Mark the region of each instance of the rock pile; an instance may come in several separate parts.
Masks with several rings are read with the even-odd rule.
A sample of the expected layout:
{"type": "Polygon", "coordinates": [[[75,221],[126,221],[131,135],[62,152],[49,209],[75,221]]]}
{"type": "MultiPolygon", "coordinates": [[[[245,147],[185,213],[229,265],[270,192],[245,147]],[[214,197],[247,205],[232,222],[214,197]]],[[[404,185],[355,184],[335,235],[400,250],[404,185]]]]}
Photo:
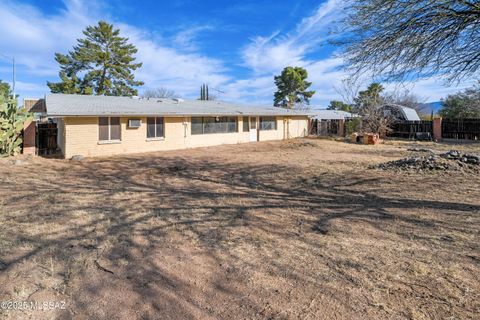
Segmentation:
{"type": "Polygon", "coordinates": [[[402,159],[388,162],[373,166],[372,168],[385,170],[418,171],[418,172],[425,171],[463,171],[480,173],[480,155],[472,154],[464,154],[456,150],[452,150],[448,152],[440,154],[432,154],[427,156],[417,157],[409,157],[402,159]]]}

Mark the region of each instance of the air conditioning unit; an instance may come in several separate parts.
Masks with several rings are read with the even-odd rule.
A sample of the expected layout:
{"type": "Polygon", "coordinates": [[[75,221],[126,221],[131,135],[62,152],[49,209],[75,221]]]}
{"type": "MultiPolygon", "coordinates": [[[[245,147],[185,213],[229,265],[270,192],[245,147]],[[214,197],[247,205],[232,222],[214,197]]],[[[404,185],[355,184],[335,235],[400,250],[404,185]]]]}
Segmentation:
{"type": "Polygon", "coordinates": [[[128,122],[128,127],[131,128],[139,128],[141,125],[141,120],[139,119],[129,119],[128,122]]]}

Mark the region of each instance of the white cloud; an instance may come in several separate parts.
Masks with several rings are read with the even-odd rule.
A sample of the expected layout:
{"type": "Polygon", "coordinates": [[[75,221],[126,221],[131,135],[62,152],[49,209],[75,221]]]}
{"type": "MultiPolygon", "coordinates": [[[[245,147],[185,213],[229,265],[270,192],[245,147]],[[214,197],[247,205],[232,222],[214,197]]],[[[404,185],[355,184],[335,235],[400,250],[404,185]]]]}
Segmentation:
{"type": "Polygon", "coordinates": [[[76,44],[76,39],[82,36],[82,31],[86,26],[95,24],[102,19],[109,21],[121,29],[121,34],[130,38],[130,42],[135,44],[138,50],[137,60],[143,62],[143,67],[135,72],[138,79],[144,81],[146,88],[160,86],[168,87],[183,95],[191,97],[196,96],[200,86],[204,81],[216,86],[230,79],[222,73],[226,70],[221,61],[208,57],[194,51],[194,38],[197,33],[208,28],[205,26],[190,30],[185,30],[176,37],[178,49],[174,42],[163,39],[154,38],[150,32],[105,17],[101,5],[91,1],[71,0],[65,0],[66,8],[54,15],[46,15],[33,6],[8,2],[0,7],[0,29],[2,33],[2,40],[0,44],[0,51],[16,57],[18,72],[18,80],[17,85],[18,91],[24,90],[32,94],[36,89],[39,96],[48,91],[45,80],[53,80],[57,78],[58,66],[54,59],[54,52],[66,53],[76,44]],[[32,78],[39,79],[39,83],[46,84],[34,86],[31,84],[32,78]],[[27,87],[26,82],[31,82],[27,87]]]}
{"type": "Polygon", "coordinates": [[[279,73],[285,66],[300,66],[306,68],[309,73],[309,81],[313,82],[311,89],[317,90],[312,100],[313,105],[325,105],[331,99],[338,99],[338,95],[335,90],[335,86],[339,86],[342,79],[346,76],[344,72],[340,71],[342,60],[333,56],[320,59],[309,59],[307,55],[316,51],[325,43],[329,36],[329,28],[334,21],[339,18],[343,2],[336,0],[329,0],[320,5],[311,15],[301,20],[293,30],[284,34],[277,31],[269,36],[260,36],[253,38],[250,44],[242,49],[243,65],[251,69],[255,78],[263,79],[262,81],[246,82],[238,81],[232,86],[239,90],[238,86],[245,82],[250,86],[248,92],[260,96],[263,92],[266,96],[260,100],[271,105],[275,89],[272,76],[279,73]],[[250,87],[257,84],[259,87],[250,87]],[[260,87],[267,84],[268,78],[268,86],[260,87]],[[263,88],[268,88],[268,92],[263,88]]]}
{"type": "Polygon", "coordinates": [[[58,72],[56,64],[54,60],[54,52],[65,52],[75,43],[75,39],[79,37],[83,28],[91,22],[90,15],[80,1],[69,1],[65,3],[67,8],[61,11],[58,15],[50,17],[45,15],[35,8],[31,6],[11,2],[7,2],[0,7],[0,30],[2,30],[2,40],[0,46],[0,51],[15,57],[18,65],[26,68],[27,72],[32,75],[43,76],[51,76],[58,72]]]}
{"type": "Polygon", "coordinates": [[[211,26],[207,25],[200,26],[196,26],[188,28],[179,32],[175,35],[173,39],[173,43],[175,47],[185,51],[196,51],[200,48],[198,48],[197,38],[200,33],[206,31],[215,29],[211,26]]]}
{"type": "Polygon", "coordinates": [[[342,3],[338,0],[329,0],[319,6],[311,16],[305,18],[296,26],[295,30],[284,35],[277,31],[269,36],[265,37],[260,36],[252,39],[252,42],[243,49],[242,56],[244,60],[244,65],[252,69],[257,73],[262,74],[266,73],[277,72],[285,67],[290,65],[305,66],[311,62],[305,60],[305,56],[310,52],[317,49],[328,38],[329,26],[334,20],[338,18],[341,11],[342,3]]]}
{"type": "Polygon", "coordinates": [[[148,32],[139,29],[125,24],[117,24],[122,31],[138,49],[137,57],[143,64],[142,68],[137,71],[137,77],[145,82],[145,88],[153,88],[158,86],[162,86],[175,91],[182,96],[196,97],[202,83],[208,83],[215,87],[229,80],[229,77],[224,75],[225,68],[221,61],[205,56],[195,52],[184,53],[177,49],[154,42],[150,39],[148,32]]]}
{"type": "Polygon", "coordinates": [[[273,80],[273,76],[263,76],[261,77],[255,77],[247,79],[240,79],[232,81],[221,88],[224,94],[220,94],[219,98],[233,102],[248,103],[255,103],[259,105],[271,105],[273,102],[273,93],[275,89],[273,80]]]}
{"type": "Polygon", "coordinates": [[[432,78],[417,80],[419,81],[413,81],[402,83],[389,83],[384,85],[387,91],[406,90],[415,94],[427,102],[436,102],[450,94],[452,94],[472,86],[474,85],[474,80],[467,81],[457,84],[448,85],[444,80],[439,77],[430,77],[432,78]]]}
{"type": "MultiPolygon", "coordinates": [[[[103,1],[65,0],[65,8],[53,14],[45,14],[33,6],[6,0],[0,7],[0,29],[2,36],[0,43],[0,52],[16,58],[18,70],[17,92],[30,96],[40,96],[47,92],[46,80],[57,80],[58,66],[54,59],[54,52],[67,53],[82,35],[82,31],[87,25],[91,25],[102,19],[108,20],[121,29],[122,35],[129,37],[138,49],[137,58],[144,66],[136,72],[137,79],[145,81],[145,86],[142,90],[159,86],[168,88],[187,98],[197,98],[200,84],[208,82],[211,88],[218,88],[225,92],[218,94],[220,99],[239,102],[271,105],[275,89],[273,76],[289,65],[305,67],[309,73],[309,81],[313,82],[312,89],[317,92],[311,102],[315,106],[326,106],[329,100],[340,98],[335,89],[347,75],[341,70],[342,60],[333,55],[322,58],[311,58],[317,53],[329,36],[329,29],[342,13],[343,0],[328,0],[315,9],[311,15],[301,20],[293,30],[254,37],[249,45],[239,49],[231,47],[231,51],[240,50],[242,60],[240,64],[249,70],[252,74],[241,79],[229,75],[230,71],[222,60],[205,55],[201,53],[196,39],[201,32],[215,32],[214,28],[208,25],[194,26],[183,30],[169,38],[113,19],[103,11],[103,1]]],[[[456,87],[446,88],[437,77],[407,84],[411,91],[431,101],[438,100],[448,94],[470,85],[466,83],[456,87]]],[[[0,64],[0,76],[6,80],[11,77],[8,61],[0,64]]],[[[386,88],[391,89],[395,84],[388,84],[386,88]]]]}

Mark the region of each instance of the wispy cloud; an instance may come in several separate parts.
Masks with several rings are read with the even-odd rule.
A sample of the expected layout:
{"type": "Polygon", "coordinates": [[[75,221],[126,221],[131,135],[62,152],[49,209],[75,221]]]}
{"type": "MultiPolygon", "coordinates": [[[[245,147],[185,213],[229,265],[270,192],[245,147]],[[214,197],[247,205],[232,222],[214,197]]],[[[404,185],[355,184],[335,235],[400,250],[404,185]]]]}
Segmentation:
{"type": "Polygon", "coordinates": [[[273,76],[288,66],[300,66],[306,68],[309,73],[309,80],[313,82],[312,89],[317,90],[313,100],[313,104],[326,106],[327,101],[338,97],[335,89],[347,75],[340,68],[343,62],[340,58],[329,56],[319,59],[310,58],[310,54],[317,52],[326,42],[330,35],[330,27],[341,16],[343,1],[335,0],[329,0],[317,7],[311,15],[302,19],[293,30],[283,33],[277,31],[268,36],[260,36],[253,38],[250,44],[242,49],[243,65],[251,69],[255,78],[264,79],[260,81],[246,82],[237,81],[235,88],[244,83],[250,84],[248,94],[256,96],[263,96],[262,102],[272,103],[274,89],[273,76]],[[268,83],[269,92],[265,91],[263,86],[268,83]]]}
{"type": "Polygon", "coordinates": [[[187,51],[199,51],[198,41],[198,37],[200,33],[205,31],[214,30],[213,26],[205,25],[200,26],[196,26],[187,28],[179,32],[174,36],[173,41],[174,45],[178,48],[187,51]]]}
{"type": "MultiPolygon", "coordinates": [[[[218,32],[215,24],[194,24],[184,28],[175,34],[166,36],[155,30],[148,30],[117,19],[104,1],[65,0],[63,8],[47,14],[32,5],[4,0],[0,9],[0,29],[2,36],[0,52],[16,57],[18,72],[17,91],[26,96],[40,96],[49,91],[45,81],[57,80],[58,66],[54,59],[54,52],[67,53],[82,35],[84,28],[103,19],[111,22],[138,47],[137,59],[144,64],[136,73],[137,79],[145,81],[145,87],[139,90],[161,86],[170,89],[187,98],[197,98],[200,83],[208,83],[213,88],[220,88],[224,93],[219,94],[219,99],[248,103],[271,105],[275,89],[273,77],[287,66],[301,66],[307,68],[312,86],[316,93],[311,103],[315,106],[326,106],[329,100],[340,98],[335,89],[347,75],[341,69],[343,61],[332,53],[332,48],[323,49],[332,28],[341,16],[344,0],[328,0],[313,9],[311,14],[302,19],[290,30],[281,30],[267,34],[253,36],[247,45],[227,48],[218,56],[202,47],[199,39],[207,33],[218,32]],[[236,56],[240,57],[238,63],[230,68],[221,57],[227,56],[230,62],[236,56]]],[[[413,83],[406,84],[410,90],[433,101],[459,89],[443,87],[441,80],[433,78],[413,83]]],[[[10,66],[6,63],[0,63],[0,73],[6,81],[10,76],[10,66]]],[[[247,14],[249,10],[255,10],[256,3],[251,2],[241,14],[247,14]]],[[[387,84],[389,90],[396,84],[387,84]]],[[[464,88],[468,83],[459,87],[464,88]]]]}
{"type": "Polygon", "coordinates": [[[305,18],[299,23],[293,31],[283,34],[278,31],[268,36],[260,36],[253,38],[251,43],[244,48],[242,54],[244,65],[250,68],[258,74],[276,72],[289,65],[305,66],[311,63],[305,56],[313,50],[317,50],[320,45],[325,42],[329,34],[329,27],[339,16],[343,3],[338,0],[329,0],[319,6],[312,15],[305,18]]]}
{"type": "Polygon", "coordinates": [[[66,8],[56,15],[51,17],[43,14],[33,6],[20,4],[7,1],[0,6],[0,29],[2,32],[2,40],[0,46],[0,50],[16,58],[17,63],[20,67],[24,67],[29,74],[39,76],[50,76],[58,71],[54,59],[53,53],[57,51],[66,51],[75,43],[75,39],[81,35],[81,29],[92,21],[89,14],[85,7],[78,1],[66,1],[66,8]]]}
{"type": "Polygon", "coordinates": [[[122,31],[138,49],[137,57],[143,64],[142,68],[138,70],[137,74],[138,78],[144,81],[147,88],[153,88],[159,86],[163,86],[173,90],[184,96],[191,97],[193,93],[196,96],[201,84],[205,82],[214,85],[218,85],[229,80],[229,77],[225,76],[223,72],[225,68],[222,61],[205,56],[197,52],[191,52],[185,53],[180,49],[176,48],[152,41],[150,39],[149,32],[124,24],[117,24],[122,31]]]}
{"type": "Polygon", "coordinates": [[[8,2],[0,7],[0,30],[2,30],[2,40],[0,44],[0,52],[6,52],[15,57],[19,68],[19,81],[18,89],[33,93],[36,89],[38,96],[48,91],[45,80],[55,80],[58,73],[58,66],[54,59],[54,52],[66,53],[76,43],[76,39],[82,36],[82,31],[86,26],[95,24],[102,19],[112,22],[117,27],[121,29],[121,34],[129,38],[131,42],[138,48],[137,59],[143,63],[143,67],[136,72],[138,79],[145,81],[146,88],[160,86],[164,86],[174,90],[183,95],[192,97],[197,92],[202,81],[217,85],[230,79],[222,73],[225,69],[222,61],[203,55],[195,50],[195,36],[200,32],[208,29],[207,25],[180,32],[176,37],[174,42],[153,36],[148,30],[143,30],[128,24],[116,21],[104,13],[100,5],[90,1],[66,0],[64,8],[54,15],[46,15],[33,6],[8,2]],[[39,79],[43,83],[36,86],[32,84],[22,86],[21,83],[28,84],[22,78],[33,78],[39,79]]]}
{"type": "Polygon", "coordinates": [[[387,91],[404,90],[414,93],[427,102],[434,102],[438,101],[442,98],[445,98],[447,95],[455,93],[461,90],[465,89],[474,85],[475,80],[464,81],[464,82],[452,86],[446,85],[445,80],[437,76],[435,76],[430,78],[407,82],[397,83],[388,83],[384,84],[387,91]]]}

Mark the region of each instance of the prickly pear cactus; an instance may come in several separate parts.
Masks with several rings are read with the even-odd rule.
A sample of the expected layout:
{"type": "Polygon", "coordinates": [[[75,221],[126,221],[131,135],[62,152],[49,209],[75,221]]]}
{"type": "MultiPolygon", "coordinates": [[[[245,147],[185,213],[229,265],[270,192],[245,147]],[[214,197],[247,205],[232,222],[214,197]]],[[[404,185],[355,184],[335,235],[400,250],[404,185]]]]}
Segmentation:
{"type": "Polygon", "coordinates": [[[21,152],[22,138],[21,134],[25,122],[32,119],[32,115],[26,111],[23,107],[17,108],[15,100],[11,99],[8,100],[0,96],[0,156],[8,156],[17,154],[21,152]]]}

